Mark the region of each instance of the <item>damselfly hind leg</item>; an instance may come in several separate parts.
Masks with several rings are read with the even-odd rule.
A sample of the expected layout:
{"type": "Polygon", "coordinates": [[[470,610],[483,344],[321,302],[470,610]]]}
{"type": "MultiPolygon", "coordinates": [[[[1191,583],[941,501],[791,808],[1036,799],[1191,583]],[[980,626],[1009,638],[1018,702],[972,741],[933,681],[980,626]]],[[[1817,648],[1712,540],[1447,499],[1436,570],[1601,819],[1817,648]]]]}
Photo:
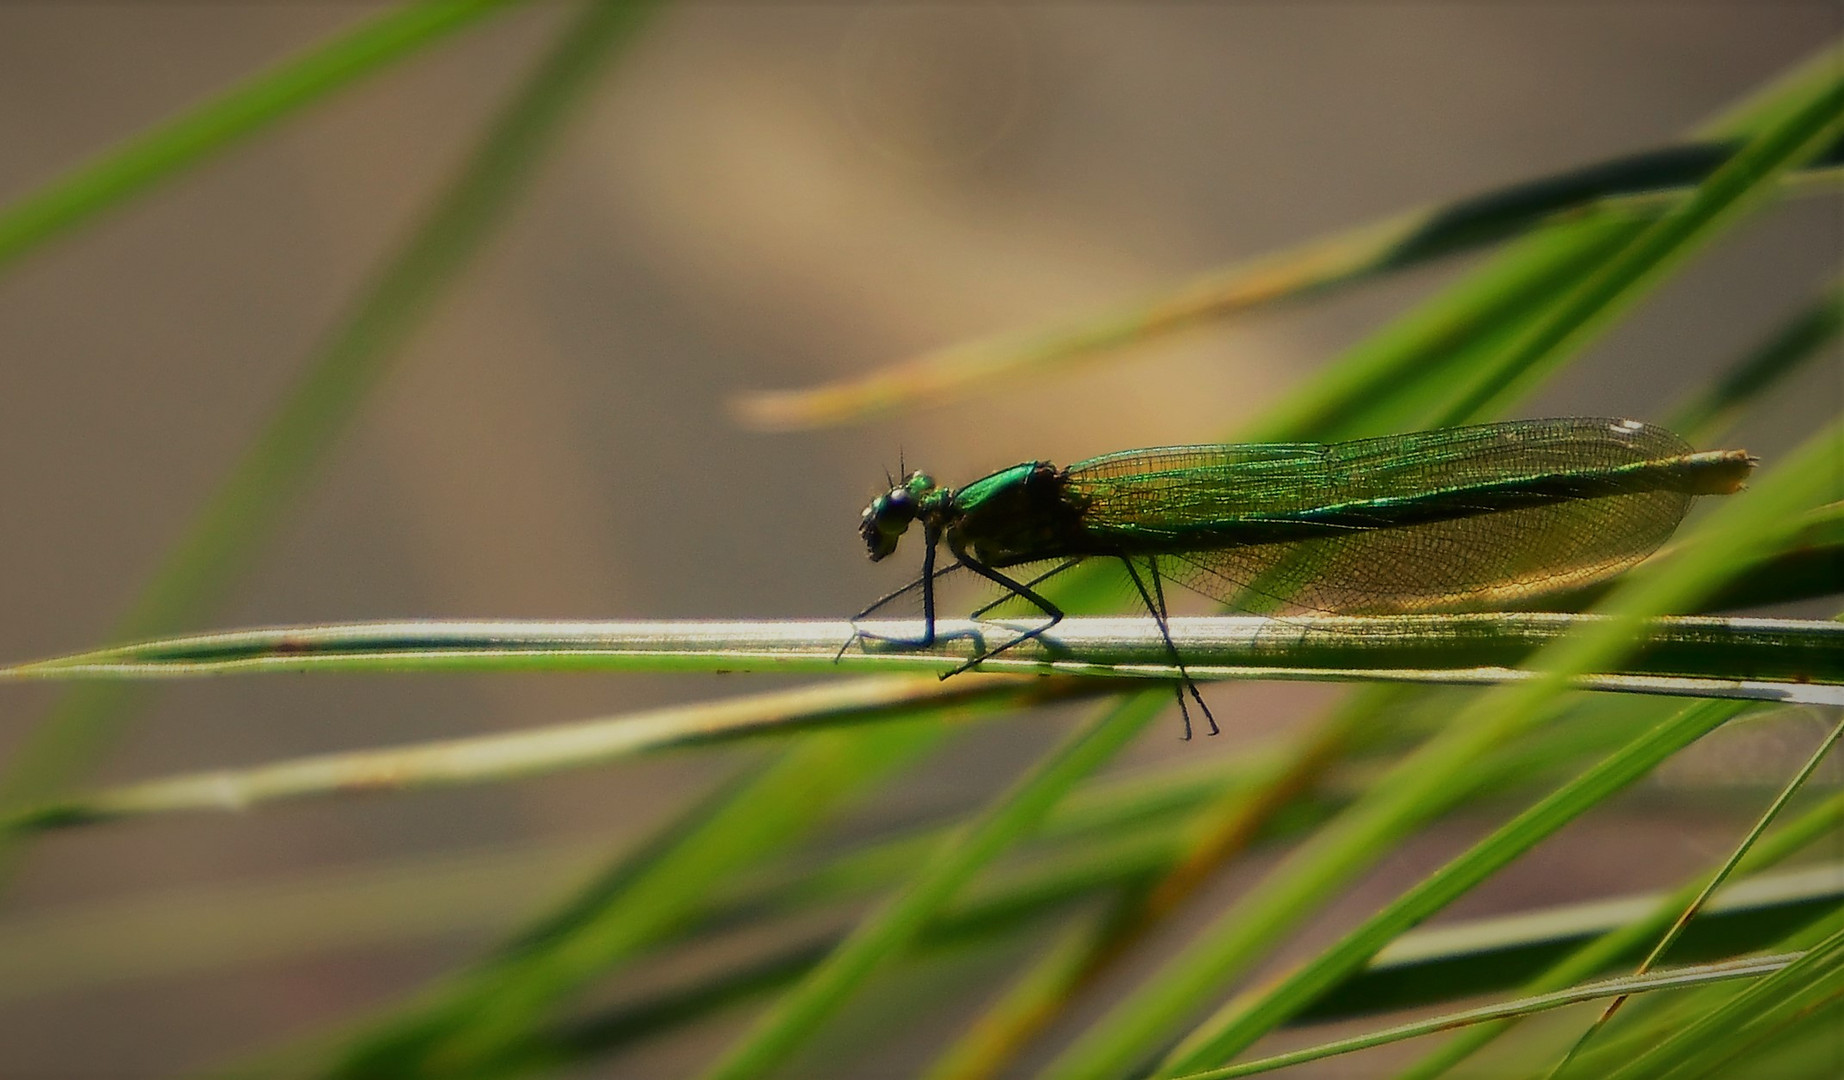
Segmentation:
{"type": "Polygon", "coordinates": [[[1189,741],[1193,734],[1192,722],[1186,700],[1187,691],[1208,723],[1210,736],[1220,734],[1220,728],[1197,686],[1190,675],[1170,634],[1166,603],[1156,557],[1148,557],[1148,567],[1152,582],[1152,589],[1149,593],[1130,557],[1123,553],[1119,556],[1128,573],[1159,630],[1169,656],[1180,677],[1180,684],[1174,688],[1184,725],[1184,740],[1189,741]]]}

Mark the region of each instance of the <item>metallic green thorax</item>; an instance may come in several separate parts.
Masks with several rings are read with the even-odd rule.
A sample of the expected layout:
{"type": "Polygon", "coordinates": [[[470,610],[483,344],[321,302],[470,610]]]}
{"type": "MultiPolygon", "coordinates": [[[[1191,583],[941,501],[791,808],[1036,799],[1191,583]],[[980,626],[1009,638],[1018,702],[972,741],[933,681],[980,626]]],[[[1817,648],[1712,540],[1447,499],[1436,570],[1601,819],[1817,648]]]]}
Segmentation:
{"type": "Polygon", "coordinates": [[[1738,490],[1754,463],[1744,451],[1695,452],[1669,431],[1625,419],[1565,418],[1451,428],[1336,444],[1222,444],[1135,450],[1097,457],[1060,470],[1047,462],[1023,462],[956,489],[939,488],[928,475],[915,472],[867,507],[860,529],[874,561],[891,553],[912,521],[921,520],[930,546],[943,540],[958,558],[993,568],[1097,556],[1160,557],[1158,568],[1203,593],[1232,602],[1252,589],[1296,607],[1334,611],[1397,611],[1494,602],[1604,578],[1644,558],[1672,533],[1694,496],[1738,490]]]}

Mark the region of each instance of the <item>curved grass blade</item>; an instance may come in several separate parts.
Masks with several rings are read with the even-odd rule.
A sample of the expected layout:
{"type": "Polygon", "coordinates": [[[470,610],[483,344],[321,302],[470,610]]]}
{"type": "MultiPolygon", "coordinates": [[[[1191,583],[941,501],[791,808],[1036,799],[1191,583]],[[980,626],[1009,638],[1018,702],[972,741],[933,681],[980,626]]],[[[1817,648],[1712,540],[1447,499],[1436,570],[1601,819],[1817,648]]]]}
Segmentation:
{"type": "Polygon", "coordinates": [[[601,764],[639,754],[838,726],[944,717],[976,704],[984,708],[1012,708],[1114,691],[1109,685],[1070,680],[969,681],[945,685],[934,678],[885,677],[498,734],[299,758],[257,767],[180,775],[76,795],[0,817],[0,830],[39,830],[184,811],[244,812],[265,804],[316,797],[378,793],[513,780],[601,764]]]}
{"type": "Polygon", "coordinates": [[[1674,268],[1770,197],[1775,179],[1807,163],[1834,143],[1844,131],[1844,81],[1834,78],[1811,94],[1798,110],[1754,137],[1710,176],[1683,205],[1654,223],[1557,304],[1559,308],[1523,337],[1448,406],[1438,423],[1456,423],[1490,412],[1524,393],[1660,282],[1674,268]]]}
{"type": "Polygon", "coordinates": [[[705,896],[742,869],[759,864],[769,852],[813,829],[844,801],[895,768],[932,748],[945,732],[939,723],[913,723],[808,735],[686,811],[635,854],[624,854],[585,887],[511,938],[496,953],[418,995],[417,999],[367,1021],[362,1030],[338,1041],[329,1073],[338,1076],[485,1075],[534,1039],[546,1012],[581,986],[684,927],[696,917],[705,896]]]}
{"type": "MultiPolygon", "coordinates": [[[[1707,987],[1668,997],[1647,997],[1635,1002],[1624,1012],[1625,1020],[1586,1050],[1573,1073],[1604,1078],[1627,1068],[1711,1013],[1731,1007],[1746,988],[1707,987]]],[[[1823,1002],[1814,1009],[1797,1009],[1761,1024],[1738,1025],[1715,1039],[1715,1048],[1670,1074],[1680,1080],[1714,1069],[1719,1073],[1738,1050],[1761,1050],[1760,1043],[1777,1041],[1825,1008],[1823,1002]]],[[[1795,929],[1785,930],[1767,951],[1805,953],[1844,929],[1844,907],[1835,906],[1795,929]]],[[[1522,1075],[1528,1068],[1529,1051],[1522,1045],[1500,1056],[1500,1061],[1511,1060],[1522,1075]]],[[[1770,998],[1786,998],[1789,987],[1784,983],[1769,993],[1770,998]]]]}
{"type": "MultiPolygon", "coordinates": [[[[1840,928],[1804,952],[1797,960],[1769,976],[1763,977],[1720,1007],[1712,1009],[1659,1042],[1648,1051],[1610,1074],[1602,1073],[1609,1080],[1633,1080],[1661,1076],[1681,1066],[1719,1066],[1724,1059],[1723,1045],[1745,1034],[1743,1029],[1754,1026],[1771,1028],[1844,993],[1844,928],[1840,928]]],[[[1703,1075],[1703,1068],[1694,1068],[1694,1075],[1703,1075]]]]}
{"type": "Polygon", "coordinates": [[[1214,871],[1244,850],[1273,817],[1309,789],[1349,747],[1361,725],[1378,715],[1402,691],[1380,688],[1343,703],[1292,745],[1286,756],[1269,769],[1264,783],[1250,791],[1229,791],[1197,814],[1179,856],[1171,861],[1149,887],[1121,897],[1107,917],[1080,922],[1043,954],[973,1026],[930,1067],[926,1080],[984,1080],[999,1073],[1071,1001],[1127,954],[1134,944],[1208,880],[1214,871]]]}
{"type": "MultiPolygon", "coordinates": [[[[1819,704],[1833,702],[1844,679],[1844,626],[1828,621],[1666,615],[1648,620],[1561,612],[1486,612],[1457,614],[1267,618],[1258,616],[1177,617],[1168,620],[1169,635],[1144,618],[1068,617],[1041,637],[979,664],[981,672],[1175,680],[1168,641],[1177,645],[1195,679],[1365,680],[1466,685],[1527,682],[1537,676],[1520,668],[1537,650],[1589,632],[1604,640],[1617,630],[1630,649],[1624,660],[1601,669],[1590,663],[1566,678],[1575,687],[1640,693],[1736,697],[1819,704]]],[[[1,668],[0,680],[133,680],[285,672],[573,671],[826,672],[843,668],[944,674],[983,652],[983,635],[1014,633],[1007,624],[940,620],[943,638],[933,646],[837,656],[837,643],[850,637],[852,624],[832,621],[652,622],[441,621],[343,624],[236,631],[157,640],[1,668]]],[[[867,621],[856,625],[893,636],[914,631],[911,623],[867,621]]]]}
{"type": "MultiPolygon", "coordinates": [[[[1610,178],[1589,173],[1581,178],[1555,177],[1524,192],[1519,186],[1458,205],[1473,207],[1440,226],[1441,210],[1412,213],[1303,245],[1252,264],[1215,272],[1165,295],[1070,324],[956,346],[856,379],[804,391],[756,394],[739,399],[734,406],[745,423],[767,428],[811,427],[860,419],[914,404],[917,398],[956,392],[995,375],[1081,357],[1149,339],[1158,332],[1189,327],[1208,314],[1226,314],[1359,280],[1388,266],[1393,244],[1407,244],[1422,229],[1436,226],[1421,240],[1420,251],[1432,255],[1461,243],[1500,239],[1539,225],[1545,214],[1521,221],[1516,213],[1579,206],[1595,182],[1610,178]],[[1507,232],[1490,236],[1493,221],[1507,232]]],[[[1693,143],[1723,147],[1726,155],[1740,141],[1779,121],[1811,86],[1830,78],[1837,63],[1837,46],[1833,43],[1692,134],[1693,143]]],[[[1305,423],[1306,434],[1324,439],[1346,432],[1305,423]]],[[[1338,396],[1341,389],[1335,380],[1307,393],[1338,396]]],[[[1708,169],[1675,178],[1688,186],[1708,175],[1708,169]]],[[[1633,206],[1614,212],[1620,224],[1631,224],[1633,206]]],[[[1599,167],[1616,177],[1624,166],[1610,162],[1599,167]]],[[[1669,156],[1683,153],[1683,146],[1662,151],[1669,156]]],[[[1417,426],[1382,424],[1373,430],[1417,426]]]]}
{"type": "Polygon", "coordinates": [[[1452,901],[1591,808],[1642,777],[1662,761],[1739,713],[1740,705],[1709,702],[1690,707],[1498,829],[1397,898],[1379,912],[1269,988],[1246,999],[1234,1000],[1175,1051],[1161,1067],[1161,1075],[1175,1076],[1209,1066],[1208,1056],[1220,1061],[1291,1018],[1363,966],[1390,941],[1452,901]]]}
{"type": "MultiPolygon", "coordinates": [[[[1844,723],[1839,723],[1763,813],[1749,832],[1665,931],[1634,972],[1635,976],[1643,976],[1670,950],[1691,922],[1704,908],[1716,890],[1722,886],[1794,795],[1803,787],[1844,733],[1844,723]]],[[[1613,997],[1599,1017],[1580,1037],[1549,1074],[1553,1078],[1565,1071],[1584,1046],[1613,1019],[1626,1000],[1625,995],[1613,997]]]]}
{"type": "Polygon", "coordinates": [[[1586,984],[1568,989],[1442,1015],[1242,1064],[1184,1075],[1183,1080],[1223,1080],[1254,1075],[1475,1024],[1520,1017],[1608,997],[1703,986],[1778,973],[1800,959],[1803,954],[1779,954],[1771,956],[1692,966],[1586,984]]]}
{"type": "MultiPolygon", "coordinates": [[[[1522,985],[1525,993],[1539,993],[1557,989],[1602,972],[1669,928],[1674,918],[1695,901],[1705,882],[1692,881],[1653,903],[1650,908],[1571,951],[1522,985]]],[[[1738,871],[1749,874],[1776,864],[1834,832],[1844,820],[1844,795],[1839,793],[1769,836],[1744,857],[1738,871]]],[[[1508,1025],[1488,1025],[1474,1030],[1435,1051],[1400,1074],[1397,1080],[1433,1080],[1508,1030],[1508,1025]]]]}
{"type": "MultiPolygon", "coordinates": [[[[295,958],[321,950],[396,944],[502,927],[528,914],[534,894],[560,889],[606,859],[607,841],[576,839],[535,848],[528,845],[393,861],[357,868],[305,873],[281,881],[223,883],[156,896],[78,905],[0,922],[0,1000],[51,995],[123,979],[199,975],[249,963],[295,958]],[[175,928],[207,928],[208,934],[176,932],[175,928]]],[[[1190,763],[1088,782],[1052,811],[1035,837],[1024,872],[976,883],[964,908],[1019,913],[1063,897],[1086,894],[1149,872],[1149,855],[1169,853],[1175,825],[1209,799],[1254,786],[1274,755],[1258,752],[1233,762],[1190,763]]],[[[950,826],[932,820],[831,857],[791,853],[759,872],[740,875],[707,896],[686,937],[875,896],[896,884],[944,840],[950,826]]],[[[1270,842],[1293,835],[1329,811],[1297,811],[1263,835],[1270,842]]]]}
{"type": "MultiPolygon", "coordinates": [[[[795,430],[866,420],[892,411],[959,397],[981,383],[1103,354],[1212,321],[1281,303],[1313,297],[1338,288],[1522,235],[1568,215],[1591,215],[1603,207],[1617,217],[1650,217],[1658,212],[1655,206],[1619,205],[1621,198],[1694,187],[1736,152],[1734,142],[1687,143],[1614,159],[1473,196],[1442,207],[1412,211],[1194,279],[1170,291],[1059,326],[953,346],[859,376],[804,390],[755,392],[734,398],[731,411],[744,426],[764,430],[795,430]]],[[[1830,152],[1815,166],[1833,165],[1830,152]]]]}
{"type": "MultiPolygon", "coordinates": [[[[577,1064],[662,1034],[789,983],[817,963],[836,939],[823,938],[783,949],[733,967],[719,977],[616,1008],[584,1021],[567,1021],[547,1037],[538,1060],[547,1067],[577,1064]]],[[[1352,987],[1355,992],[1315,1008],[1306,1021],[1338,1019],[1508,989],[1503,980],[1477,979],[1477,970],[1501,963],[1500,956],[1509,952],[1514,963],[1532,947],[1524,938],[1512,939],[1496,950],[1486,938],[1503,939],[1505,919],[1488,919],[1404,935],[1352,987]],[[1388,959],[1395,954],[1418,956],[1410,979],[1447,986],[1454,977],[1473,979],[1461,995],[1406,994],[1390,982],[1408,966],[1388,959]],[[1462,937],[1472,939],[1460,950],[1446,944],[1462,937]]],[[[1822,873],[1800,872],[1758,882],[1745,903],[1718,903],[1711,915],[1726,943],[1737,935],[1745,935],[1745,950],[1780,939],[1788,922],[1810,917],[1815,906],[1834,905],[1844,890],[1844,878],[1834,866],[1822,873]]],[[[995,890],[992,902],[974,898],[953,904],[917,940],[918,951],[951,945],[992,929],[980,908],[994,902],[1003,907],[1009,902],[995,890]]],[[[1108,876],[1108,885],[1136,892],[1169,856],[1170,843],[1126,851],[1115,867],[1124,872],[1108,876]]],[[[1608,925],[1607,909],[1641,907],[1656,901],[1646,897],[1581,905],[1544,914],[1551,923],[1602,929],[1608,925]]],[[[1038,908],[1027,913],[1030,917],[1055,913],[1038,908]]]]}
{"type": "MultiPolygon", "coordinates": [[[[1566,989],[1578,982],[1621,974],[1613,961],[1557,981],[1544,972],[1544,986],[1525,981],[1523,974],[1578,953],[1581,947],[1617,934],[1630,949],[1620,962],[1631,961],[1644,942],[1627,931],[1641,921],[1658,930],[1657,915],[1666,921],[1684,902],[1681,890],[1666,896],[1651,894],[1598,900],[1413,930],[1394,940],[1363,969],[1294,1018],[1291,1024],[1314,1024],[1440,1004],[1489,993],[1513,993],[1524,997],[1566,989]]],[[[1834,862],[1748,878],[1723,891],[1682,939],[1681,963],[1712,963],[1759,951],[1782,951],[1788,927],[1808,925],[1835,911],[1844,898],[1844,864],[1834,862]]],[[[1834,827],[1839,817],[1835,808],[1827,815],[1834,827]]],[[[1512,1021],[1488,1028],[1507,1031],[1512,1021]]]]}
{"type": "Polygon", "coordinates": [[[384,12],[254,76],[209,101],[125,141],[0,211],[0,270],[41,245],[274,124],[285,117],[472,24],[518,0],[414,0],[384,12]]]}
{"type": "Polygon", "coordinates": [[[860,923],[851,935],[789,993],[705,1074],[712,1080],[736,1080],[761,1075],[782,1062],[823,1024],[873,971],[907,948],[923,925],[983,866],[1007,846],[1032,830],[1073,785],[1118,753],[1168,703],[1165,692],[1136,694],[1100,712],[1037,764],[1006,795],[993,802],[884,906],[860,923]]]}
{"type": "MultiPolygon", "coordinates": [[[[293,392],[207,502],[114,631],[119,639],[165,632],[196,618],[215,604],[308,481],[348,421],[386,374],[403,346],[492,235],[606,60],[635,30],[651,4],[597,0],[571,23],[493,125],[418,227],[340,324],[314,352],[293,392]]],[[[82,687],[64,697],[14,752],[0,778],[0,806],[16,806],[46,797],[65,785],[112,740],[119,719],[139,697],[122,686],[82,687]]],[[[7,861],[0,847],[0,877],[7,861]]]]}
{"type": "MultiPolygon", "coordinates": [[[[1532,665],[1542,673],[1532,681],[1484,695],[1460,713],[1449,730],[1408,759],[1368,797],[1294,853],[1245,902],[1231,906],[1196,943],[1061,1054],[1050,1070],[1057,1075],[1117,1075],[1131,1070],[1165,1038],[1171,1023],[1205,1005],[1219,987],[1247,968],[1275,942],[1407,833],[1451,805],[1457,782],[1483,753],[1539,721],[1571,674],[1631,649],[1630,628],[1638,614],[1690,605],[1775,543],[1777,533],[1806,506],[1825,500],[1837,480],[1835,462],[1844,451],[1844,422],[1839,422],[1699,525],[1672,557],[1641,566],[1608,603],[1620,616],[1541,654],[1532,665]]],[[[1168,1076],[1219,1064],[1307,1002],[1287,1000],[1268,1010],[1230,1015],[1203,1027],[1161,1069],[1168,1076]]]]}
{"type": "Polygon", "coordinates": [[[1844,325],[1844,277],[1830,282],[1825,289],[1711,384],[1696,392],[1671,411],[1667,426],[1693,439],[1713,438],[1733,424],[1739,415],[1834,343],[1844,325]]]}

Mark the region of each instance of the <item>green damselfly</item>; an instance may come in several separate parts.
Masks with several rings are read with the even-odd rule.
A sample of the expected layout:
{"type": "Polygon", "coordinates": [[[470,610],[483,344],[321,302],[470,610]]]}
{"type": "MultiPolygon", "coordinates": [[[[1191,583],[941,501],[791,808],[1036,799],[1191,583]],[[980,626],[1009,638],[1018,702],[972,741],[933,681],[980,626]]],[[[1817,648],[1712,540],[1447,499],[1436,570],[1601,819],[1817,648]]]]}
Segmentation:
{"type": "Polygon", "coordinates": [[[1670,537],[1695,496],[1738,491],[1756,460],[1742,450],[1695,452],[1680,437],[1659,427],[1620,418],[1559,418],[1456,427],[1337,443],[1225,444],[1166,447],[1111,453],[1061,468],[1044,461],[1023,462],[956,488],[941,487],[925,472],[912,472],[867,506],[859,528],[873,562],[889,556],[913,521],[922,523],[925,546],[922,576],[859,613],[861,619],[901,596],[921,590],[925,634],[903,644],[926,648],[936,640],[934,582],[961,567],[1006,589],[1005,597],[974,612],[976,619],[1012,596],[1033,604],[1047,620],[955,668],[961,671],[1051,629],[1065,613],[1036,589],[1044,581],[1090,558],[1118,559],[1159,627],[1181,681],[1180,706],[1187,690],[1216,734],[1218,729],[1169,635],[1163,585],[1166,577],[1243,610],[1378,614],[1511,605],[1531,596],[1599,581],[1638,563],[1670,537]],[[1033,563],[1051,563],[1049,570],[1022,582],[1001,571],[1033,563]],[[956,562],[937,570],[936,551],[944,542],[956,562]]]}

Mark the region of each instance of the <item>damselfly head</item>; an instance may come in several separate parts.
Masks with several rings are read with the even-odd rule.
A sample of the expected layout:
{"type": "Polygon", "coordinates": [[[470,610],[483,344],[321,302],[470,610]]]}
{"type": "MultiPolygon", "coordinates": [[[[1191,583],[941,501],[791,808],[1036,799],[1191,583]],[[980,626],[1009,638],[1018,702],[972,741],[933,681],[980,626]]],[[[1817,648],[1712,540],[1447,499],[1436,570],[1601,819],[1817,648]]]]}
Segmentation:
{"type": "Polygon", "coordinates": [[[875,498],[861,516],[860,532],[872,561],[878,561],[895,551],[900,538],[921,511],[924,503],[935,490],[935,482],[924,473],[916,472],[907,476],[902,484],[895,485],[886,493],[875,498]]]}

